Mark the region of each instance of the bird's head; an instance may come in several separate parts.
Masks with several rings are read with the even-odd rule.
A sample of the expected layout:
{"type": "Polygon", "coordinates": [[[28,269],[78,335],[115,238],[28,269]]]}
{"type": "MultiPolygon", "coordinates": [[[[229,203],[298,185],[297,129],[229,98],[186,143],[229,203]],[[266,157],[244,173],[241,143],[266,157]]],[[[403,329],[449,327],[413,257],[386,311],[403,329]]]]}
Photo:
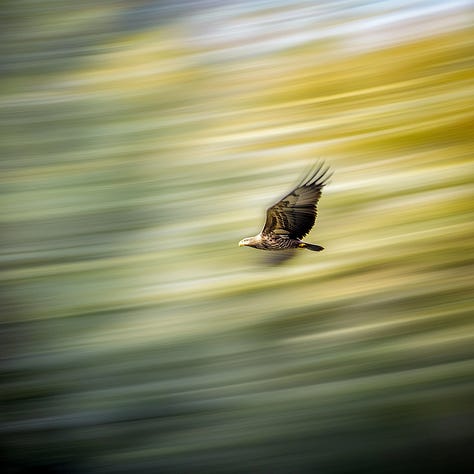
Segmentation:
{"type": "Polygon", "coordinates": [[[258,244],[261,239],[260,236],[256,236],[254,237],[250,237],[242,239],[239,243],[239,247],[244,246],[254,247],[258,244]]]}

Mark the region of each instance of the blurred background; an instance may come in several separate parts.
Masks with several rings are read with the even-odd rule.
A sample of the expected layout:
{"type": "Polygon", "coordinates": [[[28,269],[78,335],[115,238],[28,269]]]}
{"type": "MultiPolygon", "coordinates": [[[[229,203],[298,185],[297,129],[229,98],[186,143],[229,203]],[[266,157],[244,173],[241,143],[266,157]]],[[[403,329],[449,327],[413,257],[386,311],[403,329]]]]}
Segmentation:
{"type": "Polygon", "coordinates": [[[193,0],[78,2],[2,1],[1,38],[1,314],[2,399],[0,437],[4,472],[97,473],[303,473],[468,472],[469,447],[473,440],[474,363],[472,305],[473,38],[471,1],[231,1],[193,0]],[[283,265],[269,266],[260,251],[237,247],[239,239],[260,232],[266,208],[288,191],[305,169],[322,158],[335,172],[320,201],[318,223],[307,240],[325,246],[324,253],[301,252],[283,265]]]}

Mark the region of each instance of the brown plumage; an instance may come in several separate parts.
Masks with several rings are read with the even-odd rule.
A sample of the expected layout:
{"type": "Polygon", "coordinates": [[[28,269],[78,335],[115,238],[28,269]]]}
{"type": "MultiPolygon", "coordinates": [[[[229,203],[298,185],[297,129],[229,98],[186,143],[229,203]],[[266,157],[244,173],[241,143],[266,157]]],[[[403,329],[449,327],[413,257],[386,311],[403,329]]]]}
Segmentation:
{"type": "Polygon", "coordinates": [[[248,246],[264,250],[282,250],[304,248],[315,251],[324,250],[321,246],[305,242],[301,240],[313,227],[317,214],[317,205],[323,188],[332,174],[324,164],[316,165],[296,187],[296,188],[271,207],[267,209],[266,220],[263,230],[256,236],[243,239],[239,242],[239,246],[248,246]]]}

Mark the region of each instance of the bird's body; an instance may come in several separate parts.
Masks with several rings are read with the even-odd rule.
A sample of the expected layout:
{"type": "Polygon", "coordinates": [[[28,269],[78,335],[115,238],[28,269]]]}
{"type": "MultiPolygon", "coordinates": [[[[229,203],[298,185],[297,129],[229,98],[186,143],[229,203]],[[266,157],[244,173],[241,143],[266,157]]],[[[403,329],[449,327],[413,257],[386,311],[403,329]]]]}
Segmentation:
{"type": "Polygon", "coordinates": [[[299,239],[295,239],[284,235],[280,236],[271,235],[265,236],[258,234],[257,236],[244,239],[238,244],[241,246],[249,246],[263,250],[283,250],[301,248],[305,248],[317,251],[323,250],[323,247],[305,242],[299,239]]]}
{"type": "Polygon", "coordinates": [[[263,250],[284,250],[301,248],[316,251],[322,251],[323,247],[300,240],[313,228],[317,214],[317,204],[323,188],[330,177],[329,168],[324,168],[321,163],[307,175],[293,190],[274,205],[267,209],[266,220],[263,230],[258,235],[241,240],[238,246],[248,246],[263,250]]]}

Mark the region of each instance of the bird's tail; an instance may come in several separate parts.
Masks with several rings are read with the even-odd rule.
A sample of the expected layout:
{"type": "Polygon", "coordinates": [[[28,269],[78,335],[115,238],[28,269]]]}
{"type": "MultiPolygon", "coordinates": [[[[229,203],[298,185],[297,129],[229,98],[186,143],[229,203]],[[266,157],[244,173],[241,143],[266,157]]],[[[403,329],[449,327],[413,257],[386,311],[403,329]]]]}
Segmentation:
{"type": "Polygon", "coordinates": [[[312,251],[321,251],[325,248],[324,247],[314,244],[303,242],[298,246],[301,248],[305,248],[312,251]]]}

